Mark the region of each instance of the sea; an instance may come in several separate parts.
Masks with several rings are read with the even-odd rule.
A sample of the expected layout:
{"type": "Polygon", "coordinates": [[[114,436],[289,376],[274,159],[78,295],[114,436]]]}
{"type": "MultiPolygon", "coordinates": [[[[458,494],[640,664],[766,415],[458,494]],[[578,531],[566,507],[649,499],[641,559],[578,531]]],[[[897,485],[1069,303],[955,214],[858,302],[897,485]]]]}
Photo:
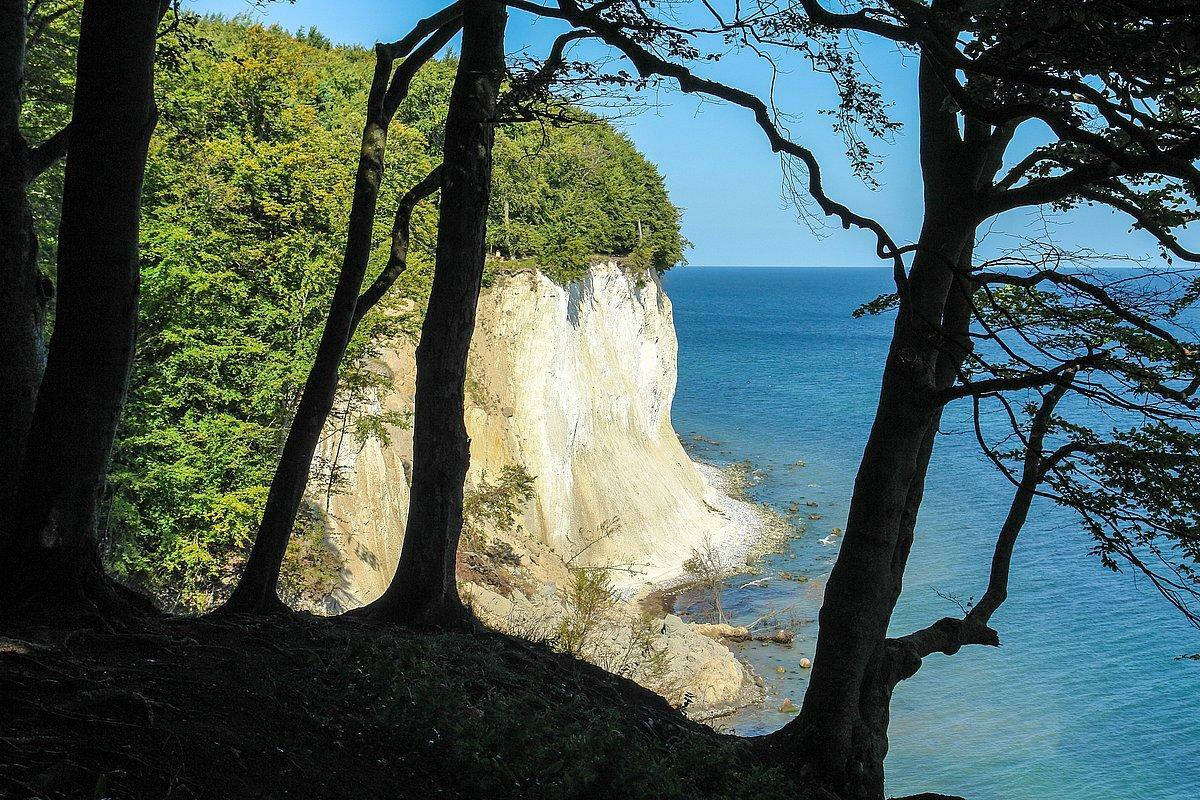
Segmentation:
{"type": "MultiPolygon", "coordinates": [[[[894,693],[886,789],[891,796],[933,791],[979,800],[1182,800],[1200,797],[1200,661],[1179,658],[1200,651],[1200,634],[1141,577],[1108,571],[1089,551],[1090,540],[1070,512],[1049,502],[1036,503],[1015,551],[1009,600],[992,619],[1003,642],[1001,648],[969,647],[952,657],[935,655],[894,693]]],[[[767,616],[799,631],[794,645],[743,644],[741,654],[767,682],[767,702],[723,721],[726,730],[746,735],[771,732],[795,717],[779,710],[787,698],[800,705],[809,673],[798,661],[813,654],[822,589],[838,547],[832,529],[844,528],[854,474],[871,424],[893,316],[853,318],[854,309],[892,288],[890,272],[880,268],[689,267],[673,269],[665,277],[679,339],[679,380],[673,408],[674,426],[695,457],[721,466],[748,460],[757,480],[752,496],[779,509],[796,511],[806,530],[754,572],[729,579],[721,599],[734,624],[748,624],[767,616]]],[[[933,459],[905,584],[892,626],[893,636],[906,633],[959,610],[984,589],[994,538],[1011,497],[1011,487],[981,453],[971,428],[968,404],[950,407],[933,459]]],[[[704,614],[707,599],[692,592],[676,600],[684,616],[704,614]]]]}

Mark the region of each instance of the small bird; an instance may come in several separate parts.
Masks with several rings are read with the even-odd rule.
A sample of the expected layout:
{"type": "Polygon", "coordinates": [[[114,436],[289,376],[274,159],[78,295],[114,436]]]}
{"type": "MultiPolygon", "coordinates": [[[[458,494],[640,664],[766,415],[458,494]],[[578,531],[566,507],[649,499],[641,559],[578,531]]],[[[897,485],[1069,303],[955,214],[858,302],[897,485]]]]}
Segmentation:
{"type": "Polygon", "coordinates": [[[832,534],[830,534],[825,537],[818,540],[818,543],[825,545],[829,545],[835,543],[836,537],[832,534]]]}
{"type": "Polygon", "coordinates": [[[770,580],[770,576],[747,582],[738,587],[740,589],[744,589],[750,587],[759,587],[764,585],[770,580]]]}

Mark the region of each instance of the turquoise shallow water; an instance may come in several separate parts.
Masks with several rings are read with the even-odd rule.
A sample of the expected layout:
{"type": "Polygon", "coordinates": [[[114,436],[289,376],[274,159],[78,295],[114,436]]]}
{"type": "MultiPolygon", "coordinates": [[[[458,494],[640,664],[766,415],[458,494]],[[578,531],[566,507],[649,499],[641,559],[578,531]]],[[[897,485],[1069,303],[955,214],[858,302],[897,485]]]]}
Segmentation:
{"type": "MultiPolygon", "coordinates": [[[[1061,508],[1037,505],[1016,550],[1011,598],[995,617],[1003,647],[966,649],[954,657],[932,656],[916,677],[898,687],[893,705],[892,746],[887,762],[889,793],[940,791],[978,800],[1021,798],[1180,800],[1200,796],[1200,662],[1175,660],[1176,655],[1200,651],[1200,636],[1141,579],[1109,573],[1087,554],[1088,539],[1061,508]]],[[[782,507],[793,501],[819,503],[806,535],[765,565],[768,582],[741,588],[751,578],[731,581],[723,603],[743,625],[774,608],[802,623],[793,648],[750,644],[743,653],[769,683],[768,707],[732,717],[727,727],[744,734],[775,730],[792,717],[775,711],[784,697],[802,698],[807,672],[795,668],[800,656],[812,653],[821,587],[836,551],[816,541],[834,527],[843,527],[853,477],[873,411],[891,319],[852,320],[852,309],[889,288],[888,271],[870,268],[681,268],[667,274],[666,287],[674,305],[679,341],[679,379],[673,418],[680,435],[707,438],[694,444],[698,457],[721,464],[746,458],[765,470],[757,497],[782,507]],[[809,576],[804,583],[777,577],[782,572],[809,576]]],[[[977,597],[984,584],[993,537],[1010,497],[1004,482],[978,452],[964,409],[948,415],[936,453],[894,633],[904,633],[956,610],[938,592],[977,597]]]]}

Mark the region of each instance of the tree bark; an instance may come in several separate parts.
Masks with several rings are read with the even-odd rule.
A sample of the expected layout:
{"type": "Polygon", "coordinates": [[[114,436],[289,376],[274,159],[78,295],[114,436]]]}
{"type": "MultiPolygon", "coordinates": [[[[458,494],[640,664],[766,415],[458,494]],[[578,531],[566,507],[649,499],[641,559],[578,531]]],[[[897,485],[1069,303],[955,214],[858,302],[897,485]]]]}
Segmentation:
{"type": "Polygon", "coordinates": [[[313,456],[336,398],[340,366],[358,321],[356,307],[370,256],[377,201],[383,178],[388,126],[418,69],[457,33],[459,12],[456,4],[419,23],[410,37],[395,45],[376,45],[376,66],[368,101],[343,262],[314,363],[309,372],[268,495],[262,519],[245,568],[231,597],[221,608],[219,613],[234,614],[285,611],[287,607],[276,595],[279,574],[311,470],[313,456]],[[393,62],[428,35],[428,39],[392,75],[393,62]]]}
{"type": "Polygon", "coordinates": [[[404,543],[397,571],[386,593],[366,610],[370,617],[419,627],[438,628],[470,626],[469,616],[460,601],[455,580],[455,561],[461,529],[464,484],[469,461],[469,445],[464,422],[464,390],[467,360],[484,268],[486,219],[491,187],[493,142],[497,101],[505,70],[503,45],[507,11],[497,0],[468,0],[464,5],[463,48],[448,113],[441,180],[441,202],[433,284],[416,356],[413,481],[404,543]]]}
{"type": "Polygon", "coordinates": [[[98,500],[124,399],[135,346],[139,288],[138,243],[141,189],[149,141],[156,119],[153,95],[155,37],[161,10],[158,0],[85,0],[82,11],[71,138],[65,172],[58,246],[59,305],[17,490],[7,510],[0,563],[7,574],[0,581],[5,610],[42,605],[105,611],[124,606],[118,588],[103,574],[96,534],[98,500]]]}
{"type": "Polygon", "coordinates": [[[927,62],[920,68],[921,156],[926,211],[918,246],[894,328],[875,417],[856,478],[844,540],[826,587],[811,678],[799,717],[765,741],[769,753],[846,798],[882,798],[890,699],[895,684],[914,673],[921,663],[911,649],[887,638],[887,629],[898,599],[941,415],[936,391],[954,382],[969,345],[970,302],[958,273],[969,265],[977,221],[974,212],[977,187],[995,172],[990,154],[963,141],[954,109],[927,62]]]}
{"type": "Polygon", "coordinates": [[[50,282],[38,269],[36,243],[27,192],[32,173],[29,148],[20,128],[26,49],[26,0],[0,0],[0,175],[0,342],[4,343],[0,350],[0,499],[6,498],[14,490],[46,357],[43,329],[45,312],[52,290],[50,282]]]}

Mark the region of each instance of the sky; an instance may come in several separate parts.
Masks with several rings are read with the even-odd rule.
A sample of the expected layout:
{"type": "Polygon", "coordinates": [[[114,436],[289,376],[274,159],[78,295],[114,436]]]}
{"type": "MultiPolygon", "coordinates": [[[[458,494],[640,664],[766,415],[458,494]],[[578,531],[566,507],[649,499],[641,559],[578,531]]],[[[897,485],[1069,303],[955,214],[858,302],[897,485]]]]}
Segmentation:
{"type": "MultiPolygon", "coordinates": [[[[620,114],[614,122],[663,173],[672,201],[683,210],[683,233],[694,244],[685,257],[694,265],[878,266],[872,235],[809,219],[783,201],[781,164],[747,110],[689,96],[666,86],[645,95],[636,112],[620,114]]],[[[828,77],[814,72],[798,60],[782,69],[775,82],[775,98],[793,138],[813,150],[823,165],[828,195],[883,223],[895,240],[910,243],[918,233],[922,212],[916,134],[915,59],[883,41],[863,41],[860,54],[865,65],[882,86],[891,117],[904,125],[890,142],[875,142],[873,148],[883,161],[875,176],[881,185],[873,191],[852,175],[841,140],[831,129],[832,118],[819,112],[836,105],[836,95],[828,77]]],[[[315,27],[335,42],[366,45],[401,38],[416,21],[446,4],[437,0],[301,0],[256,4],[248,0],[191,0],[186,4],[200,13],[241,14],[291,30],[315,27]]],[[[1026,211],[1008,213],[990,228],[978,251],[985,259],[1013,246],[1018,237],[1037,235],[1048,223],[1062,243],[1118,255],[1156,253],[1148,235],[1130,231],[1129,220],[1104,209],[1086,209],[1050,218],[1026,211]]],[[[768,65],[751,55],[723,52],[721,61],[693,66],[697,73],[766,97],[772,85],[768,65]]],[[[508,53],[543,56],[554,37],[566,29],[559,23],[512,10],[507,33],[508,53]]],[[[1034,128],[1020,135],[1010,151],[1022,156],[1041,133],[1034,128]]],[[[585,44],[573,53],[576,58],[604,57],[599,45],[585,44]]]]}

